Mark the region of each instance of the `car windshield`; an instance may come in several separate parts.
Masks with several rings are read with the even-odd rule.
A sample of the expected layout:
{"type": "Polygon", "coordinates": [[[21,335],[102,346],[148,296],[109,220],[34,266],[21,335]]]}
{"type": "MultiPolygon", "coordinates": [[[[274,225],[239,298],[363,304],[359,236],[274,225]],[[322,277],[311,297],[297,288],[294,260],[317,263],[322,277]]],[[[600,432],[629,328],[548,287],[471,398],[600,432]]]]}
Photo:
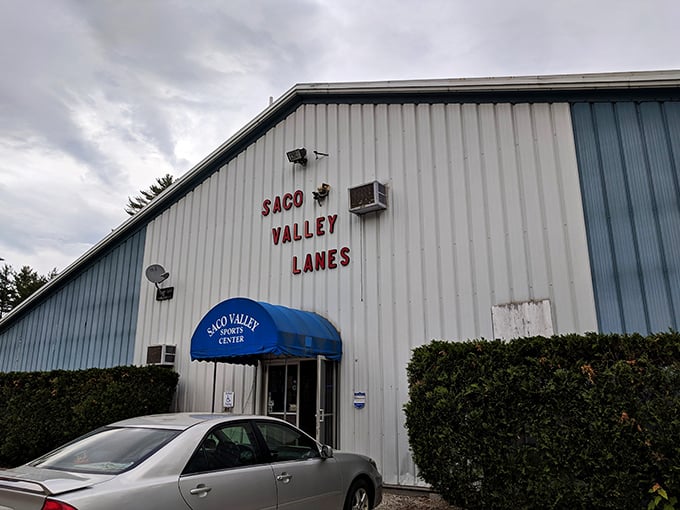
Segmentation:
{"type": "Polygon", "coordinates": [[[136,466],[180,433],[176,430],[125,427],[127,428],[105,428],[97,430],[70,443],[32,462],[32,466],[50,469],[99,474],[117,474],[136,466]]]}

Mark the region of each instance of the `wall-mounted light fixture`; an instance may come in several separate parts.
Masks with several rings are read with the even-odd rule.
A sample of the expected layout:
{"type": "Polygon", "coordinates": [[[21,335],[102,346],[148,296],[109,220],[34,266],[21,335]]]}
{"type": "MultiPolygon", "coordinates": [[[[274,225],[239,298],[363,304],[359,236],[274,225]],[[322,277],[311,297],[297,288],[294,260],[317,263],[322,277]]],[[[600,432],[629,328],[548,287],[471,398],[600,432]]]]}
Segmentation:
{"type": "Polygon", "coordinates": [[[307,152],[305,148],[299,148],[287,152],[286,154],[289,162],[296,164],[300,164],[302,166],[306,166],[308,160],[306,159],[307,152]]]}
{"type": "Polygon", "coordinates": [[[323,202],[327,197],[331,188],[330,184],[322,183],[317,189],[317,190],[312,192],[314,200],[321,206],[323,202]]]}
{"type": "Polygon", "coordinates": [[[170,274],[159,264],[152,264],[146,268],[145,273],[146,278],[155,285],[157,290],[156,295],[156,301],[162,301],[172,299],[174,294],[174,287],[161,288],[159,284],[169,278],[170,274]]]}

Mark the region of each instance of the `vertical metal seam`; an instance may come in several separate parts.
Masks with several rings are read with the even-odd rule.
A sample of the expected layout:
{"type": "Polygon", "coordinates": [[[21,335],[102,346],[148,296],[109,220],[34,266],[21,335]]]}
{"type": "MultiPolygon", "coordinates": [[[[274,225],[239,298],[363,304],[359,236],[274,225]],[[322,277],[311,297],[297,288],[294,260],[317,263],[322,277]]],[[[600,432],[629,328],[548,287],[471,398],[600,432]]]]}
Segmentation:
{"type": "MultiPolygon", "coordinates": [[[[534,162],[536,169],[536,184],[538,191],[538,200],[540,212],[540,216],[541,234],[543,246],[543,252],[546,254],[545,259],[546,267],[545,267],[548,286],[549,299],[554,305],[555,301],[554,286],[553,267],[550,255],[550,239],[547,233],[548,229],[547,224],[547,213],[545,199],[545,186],[542,173],[543,169],[539,147],[539,143],[537,131],[537,105],[531,104],[529,109],[531,124],[532,143],[534,162]]],[[[534,294],[535,299],[542,297],[534,294]]]]}
{"type": "Polygon", "coordinates": [[[597,160],[597,170],[603,195],[603,203],[605,211],[606,228],[607,232],[610,254],[614,271],[613,272],[614,287],[617,298],[618,319],[621,325],[625,325],[621,287],[619,273],[619,264],[615,246],[611,221],[612,216],[609,205],[609,195],[604,174],[604,169],[602,151],[602,142],[593,103],[589,103],[592,118],[593,132],[593,136],[596,141],[595,145],[597,160]]]}
{"type": "MultiPolygon", "coordinates": [[[[549,103],[549,109],[550,123],[552,132],[552,136],[555,149],[553,153],[557,184],[559,188],[559,200],[560,216],[563,229],[562,234],[566,249],[566,259],[567,269],[569,276],[569,295],[570,305],[572,310],[574,323],[580,324],[574,281],[574,263],[571,250],[572,242],[566,220],[567,216],[567,208],[565,200],[565,185],[563,173],[566,169],[562,166],[559,136],[555,115],[556,103],[549,103]]],[[[559,314],[553,312],[553,321],[557,331],[559,331],[559,314]]],[[[571,134],[573,137],[573,128],[571,134]]]]}
{"type": "MultiPolygon", "coordinates": [[[[386,125],[387,160],[388,168],[393,168],[392,153],[393,139],[392,124],[390,120],[393,114],[393,109],[387,104],[385,107],[386,125]]],[[[397,424],[400,422],[401,415],[398,406],[394,406],[392,415],[394,427],[394,442],[392,446],[395,452],[395,457],[399,459],[399,428],[397,424]]],[[[397,306],[396,300],[393,294],[391,298],[391,328],[394,333],[398,330],[395,321],[397,314],[396,312],[397,306]]],[[[394,246],[393,245],[391,256],[391,289],[394,290],[394,282],[397,281],[397,275],[394,246]]],[[[391,358],[393,367],[398,367],[398,358],[397,349],[391,349],[391,358]]],[[[399,379],[395,378],[393,389],[395,400],[398,400],[399,384],[399,379]]],[[[392,221],[390,228],[392,239],[395,239],[396,233],[396,222],[392,221]]],[[[396,476],[399,480],[400,473],[400,469],[397,465],[396,472],[396,476]]],[[[398,135],[395,142],[400,143],[398,135]]],[[[387,192],[394,193],[393,189],[387,192]]],[[[394,199],[390,198],[393,205],[394,199]]]]}
{"type": "MultiPolygon", "coordinates": [[[[475,335],[480,329],[480,315],[478,299],[478,283],[475,277],[477,270],[477,265],[474,250],[474,246],[472,216],[470,211],[471,205],[468,200],[468,205],[466,213],[467,237],[466,248],[470,262],[471,282],[473,313],[473,319],[475,335]]],[[[466,195],[469,201],[471,195],[471,184],[468,139],[466,135],[464,113],[464,104],[461,108],[460,121],[464,168],[464,176],[466,195]]]]}
{"type": "MultiPolygon", "coordinates": [[[[499,105],[494,103],[493,107],[496,153],[499,175],[499,185],[502,191],[501,196],[501,212],[502,218],[503,240],[506,255],[505,259],[506,275],[508,285],[510,302],[514,301],[515,295],[514,273],[512,270],[512,252],[510,242],[510,231],[508,213],[508,203],[506,183],[505,167],[503,163],[504,160],[502,150],[501,136],[498,111],[499,105]]],[[[509,113],[512,115],[512,108],[509,113]]]]}
{"type": "MultiPolygon", "coordinates": [[[[366,265],[367,263],[367,259],[365,239],[366,234],[364,221],[361,221],[359,225],[359,244],[361,252],[360,257],[360,271],[359,286],[360,302],[365,302],[365,292],[367,273],[366,265]]],[[[359,127],[360,134],[359,137],[362,141],[364,138],[364,131],[363,112],[364,104],[359,105],[359,116],[361,120],[359,127]]],[[[362,173],[365,166],[364,156],[365,157],[363,147],[358,152],[361,156],[362,162],[361,160],[362,173]]],[[[351,147],[352,139],[351,135],[349,139],[350,147],[350,155],[356,149],[351,147]]],[[[350,124],[352,118],[350,108],[350,124]]],[[[364,335],[366,334],[366,330],[364,330],[364,335]]]]}
{"type": "MultiPolygon", "coordinates": [[[[432,156],[433,190],[434,192],[433,199],[436,195],[436,190],[438,189],[437,170],[437,160],[434,156],[436,151],[434,136],[435,129],[432,109],[432,105],[429,106],[430,112],[429,118],[430,122],[430,136],[429,145],[432,156]]],[[[435,203],[435,211],[434,218],[435,234],[437,238],[436,263],[438,267],[442,267],[442,250],[439,232],[440,232],[442,219],[438,209],[438,204],[435,203]]],[[[437,301],[440,327],[443,331],[445,312],[442,299],[438,299],[437,301]]],[[[443,278],[436,278],[437,292],[437,296],[443,296],[443,278]]],[[[443,116],[445,116],[445,108],[441,106],[443,116]]],[[[447,218],[449,222],[451,218],[447,218]]]]}
{"type": "MultiPolygon", "coordinates": [[[[448,180],[449,196],[454,198],[454,179],[452,178],[453,168],[453,150],[451,142],[451,131],[452,127],[451,114],[451,106],[445,104],[444,111],[444,121],[446,133],[445,139],[446,141],[447,161],[450,171],[448,180]]],[[[454,285],[456,289],[456,295],[458,295],[458,289],[460,286],[459,263],[456,246],[457,247],[455,220],[455,207],[450,208],[451,216],[449,219],[449,226],[451,233],[451,237],[453,244],[452,248],[453,278],[454,285]]],[[[462,334],[462,327],[460,303],[460,299],[455,299],[455,308],[456,338],[461,338],[462,334]]],[[[460,106],[457,104],[458,111],[460,112],[460,106]]]]}
{"type": "MultiPolygon", "coordinates": [[[[476,104],[477,130],[477,134],[480,156],[480,167],[482,194],[484,202],[482,207],[484,219],[484,225],[485,229],[484,236],[485,237],[484,244],[488,255],[486,267],[489,277],[489,291],[491,304],[496,303],[496,289],[495,272],[493,266],[493,261],[494,251],[490,234],[491,228],[491,221],[489,212],[490,208],[488,203],[489,191],[488,176],[487,149],[484,141],[483,130],[484,129],[481,114],[481,105],[476,104]]],[[[485,312],[491,315],[491,308],[485,312]]],[[[492,109],[492,114],[496,113],[492,109]]]]}
{"type": "MultiPolygon", "coordinates": [[[[632,204],[630,183],[627,164],[623,144],[623,134],[618,105],[617,103],[612,103],[613,116],[615,123],[617,148],[619,153],[619,158],[621,162],[621,173],[623,177],[623,184],[625,191],[626,210],[632,233],[632,238],[637,275],[639,280],[641,292],[643,296],[642,303],[643,313],[646,329],[650,331],[650,324],[649,303],[646,297],[646,292],[644,282],[644,275],[641,271],[641,260],[638,231],[635,219],[635,212],[632,204]]],[[[624,313],[622,314],[623,326],[624,331],[628,331],[629,329],[624,313]]],[[[621,295],[621,305],[623,308],[623,295],[621,295]]],[[[646,168],[650,169],[648,163],[646,168]]]]}
{"type": "Polygon", "coordinates": [[[534,293],[534,282],[532,274],[532,260],[528,236],[527,213],[526,206],[525,181],[518,139],[519,127],[517,123],[517,108],[521,105],[512,105],[513,138],[517,171],[518,187],[522,228],[523,245],[526,262],[526,271],[528,291],[528,295],[530,299],[535,298],[534,293]]]}
{"type": "MultiPolygon", "coordinates": [[[[385,374],[384,363],[380,362],[378,365],[381,396],[381,402],[383,402],[383,410],[379,414],[379,429],[382,435],[379,447],[379,458],[383,460],[385,444],[384,438],[385,418],[384,402],[386,402],[385,393],[385,374]]],[[[376,294],[378,311],[376,320],[378,335],[377,341],[378,345],[378,353],[384,352],[384,318],[382,300],[381,287],[377,286],[376,294]]],[[[378,167],[379,159],[377,147],[378,117],[378,107],[373,105],[372,112],[376,150],[373,151],[373,167],[375,171],[378,167]]],[[[380,241],[381,236],[378,231],[376,242],[376,250],[378,259],[377,264],[377,273],[376,277],[378,281],[382,281],[382,264],[380,259],[381,249],[380,241]]],[[[334,420],[338,421],[338,413],[334,412],[334,420]]],[[[325,129],[325,137],[329,131],[325,129]]],[[[380,228],[378,223],[377,227],[379,232],[380,228]]]]}
{"type": "MultiPolygon", "coordinates": [[[[645,174],[650,191],[650,197],[653,215],[653,222],[655,233],[661,248],[658,250],[662,267],[666,268],[668,265],[665,252],[661,247],[663,243],[663,233],[660,222],[660,210],[658,205],[656,189],[654,185],[652,174],[652,168],[645,125],[641,110],[641,101],[635,101],[635,111],[638,124],[640,128],[640,133],[642,149],[641,153],[644,159],[645,169],[645,174]]],[[[644,283],[641,287],[642,300],[645,308],[646,313],[648,300],[644,283]]],[[[639,264],[637,265],[638,276],[643,283],[644,275],[639,264]]],[[[665,282],[666,297],[668,298],[669,282],[665,282]]],[[[647,326],[649,328],[649,322],[647,326]]]]}
{"type": "MultiPolygon", "coordinates": [[[[416,191],[419,203],[423,203],[423,177],[424,171],[422,159],[423,150],[421,147],[423,144],[420,131],[421,127],[420,116],[421,109],[427,109],[427,114],[430,115],[430,104],[414,105],[414,134],[415,156],[417,167],[416,191]]],[[[423,256],[424,236],[425,227],[423,223],[424,219],[423,210],[418,211],[418,231],[417,236],[420,248],[418,251],[420,280],[420,284],[423,300],[427,300],[427,294],[426,263],[423,256]]],[[[421,335],[425,338],[426,330],[425,321],[420,321],[421,335]]],[[[426,301],[423,307],[427,307],[426,301]]]]}
{"type": "Polygon", "coordinates": [[[577,104],[570,104],[570,112],[572,117],[579,116],[579,123],[572,121],[572,128],[576,150],[576,155],[579,183],[581,190],[582,200],[581,204],[586,225],[586,234],[588,246],[588,256],[591,269],[591,281],[593,289],[594,301],[598,329],[602,332],[603,316],[599,296],[596,274],[598,270],[598,266],[595,262],[595,252],[592,241],[592,233],[589,225],[591,216],[590,206],[587,199],[589,193],[587,190],[586,174],[589,170],[584,160],[582,140],[585,136],[584,127],[579,128],[579,124],[584,123],[587,116],[590,121],[590,127],[594,129],[593,125],[592,110],[592,105],[588,103],[581,103],[590,115],[577,113],[577,104]]]}
{"type": "MultiPolygon", "coordinates": [[[[673,144],[670,135],[670,125],[668,119],[667,106],[666,101],[659,102],[661,111],[661,117],[664,128],[664,135],[669,154],[669,162],[671,169],[671,177],[673,181],[675,190],[676,202],[678,205],[678,213],[680,213],[680,173],[676,164],[676,157],[673,144]]],[[[668,261],[665,257],[666,249],[662,250],[664,257],[664,262],[662,272],[664,276],[664,280],[666,287],[666,294],[670,304],[670,314],[674,328],[678,328],[678,319],[675,313],[676,308],[676,304],[673,297],[673,293],[670,287],[670,274],[668,261]]],[[[664,243],[663,237],[660,243],[664,243]]],[[[677,157],[680,158],[680,153],[677,157]]]]}
{"type": "MultiPolygon", "coordinates": [[[[406,178],[407,170],[404,163],[406,160],[406,122],[404,109],[405,105],[401,105],[399,108],[401,131],[401,141],[400,145],[401,151],[401,170],[404,178],[403,182],[407,182],[406,178]]],[[[402,473],[402,462],[397,465],[397,474],[396,472],[397,483],[401,483],[403,478],[407,473],[402,473]]],[[[411,298],[411,283],[410,278],[406,275],[405,281],[409,303],[411,298]]],[[[412,335],[412,321],[407,316],[407,333],[409,337],[409,342],[412,335]]],[[[409,202],[407,198],[404,201],[405,218],[409,218],[409,202]]],[[[405,238],[408,242],[410,231],[409,222],[405,220],[405,238]]],[[[398,432],[396,437],[397,443],[397,458],[404,454],[399,449],[399,434],[398,432]]],[[[406,264],[408,264],[408,252],[406,255],[406,264]]],[[[397,392],[401,391],[401,387],[398,386],[397,392]]],[[[400,413],[397,410],[397,419],[400,413]]]]}

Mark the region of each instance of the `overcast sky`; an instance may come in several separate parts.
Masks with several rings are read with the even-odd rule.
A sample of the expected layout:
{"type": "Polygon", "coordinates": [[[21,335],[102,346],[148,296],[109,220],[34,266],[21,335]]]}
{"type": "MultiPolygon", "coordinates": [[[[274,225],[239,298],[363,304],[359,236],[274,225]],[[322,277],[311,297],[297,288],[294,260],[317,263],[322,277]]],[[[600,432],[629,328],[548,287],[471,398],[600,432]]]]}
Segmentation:
{"type": "Polygon", "coordinates": [[[44,275],[53,268],[64,269],[129,217],[123,210],[128,198],[164,174],[183,175],[266,107],[270,96],[277,98],[297,83],[479,77],[680,69],[680,0],[251,0],[0,0],[0,257],[16,269],[27,264],[44,275]]]}

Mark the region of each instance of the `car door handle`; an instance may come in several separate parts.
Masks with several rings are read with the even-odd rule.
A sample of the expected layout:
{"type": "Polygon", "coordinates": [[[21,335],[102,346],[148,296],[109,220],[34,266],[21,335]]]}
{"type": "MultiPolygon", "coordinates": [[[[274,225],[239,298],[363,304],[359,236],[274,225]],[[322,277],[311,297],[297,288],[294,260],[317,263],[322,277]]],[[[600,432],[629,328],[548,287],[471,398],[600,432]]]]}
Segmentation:
{"type": "Polygon", "coordinates": [[[277,481],[279,481],[285,484],[289,483],[293,476],[285,472],[284,472],[276,476],[277,481]]]}
{"type": "Polygon", "coordinates": [[[194,488],[189,491],[191,495],[197,495],[200,497],[204,497],[211,491],[211,487],[206,486],[201,484],[194,488]]]}

